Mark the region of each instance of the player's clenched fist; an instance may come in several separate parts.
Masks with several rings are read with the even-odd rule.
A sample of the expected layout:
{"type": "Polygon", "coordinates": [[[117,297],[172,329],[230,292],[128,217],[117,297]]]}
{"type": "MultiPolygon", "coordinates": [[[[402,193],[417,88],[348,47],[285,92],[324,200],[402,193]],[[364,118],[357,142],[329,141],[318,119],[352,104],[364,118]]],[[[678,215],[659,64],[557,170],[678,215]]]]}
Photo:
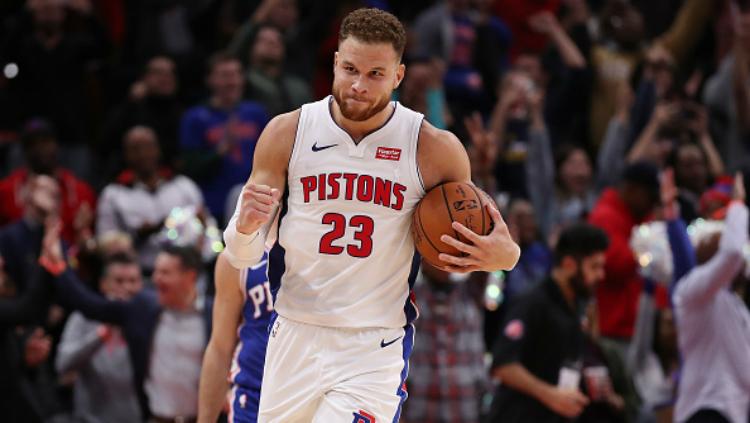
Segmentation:
{"type": "Polygon", "coordinates": [[[279,202],[281,194],[279,190],[265,185],[258,185],[248,182],[243,188],[240,198],[240,209],[236,224],[237,231],[244,234],[252,234],[273,217],[279,202]]]}

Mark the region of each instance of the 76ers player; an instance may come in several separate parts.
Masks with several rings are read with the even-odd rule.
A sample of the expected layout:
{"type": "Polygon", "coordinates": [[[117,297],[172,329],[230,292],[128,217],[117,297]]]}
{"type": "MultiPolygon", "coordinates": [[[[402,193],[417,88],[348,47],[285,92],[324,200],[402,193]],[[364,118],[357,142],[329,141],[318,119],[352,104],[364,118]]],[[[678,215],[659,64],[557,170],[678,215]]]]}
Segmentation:
{"type": "MultiPolygon", "coordinates": [[[[231,264],[239,269],[255,264],[263,254],[264,244],[280,201],[278,239],[270,253],[269,275],[272,291],[276,294],[260,399],[259,422],[339,422],[368,423],[397,421],[406,393],[403,389],[414,334],[411,322],[417,315],[408,295],[419,264],[409,229],[413,210],[426,191],[445,181],[470,181],[470,166],[465,150],[453,134],[434,128],[419,114],[389,99],[406,72],[401,60],[405,42],[405,30],[392,14],[374,9],[359,9],[349,14],[342,23],[334,66],[333,95],[271,120],[257,143],[252,172],[224,235],[231,264]]],[[[457,223],[454,228],[473,242],[469,245],[447,236],[443,240],[465,253],[461,257],[441,255],[447,270],[460,271],[511,269],[520,253],[498,211],[490,208],[495,227],[488,236],[479,236],[457,223]]]]}
{"type": "Polygon", "coordinates": [[[264,255],[261,261],[252,267],[239,271],[233,268],[222,254],[217,261],[215,271],[216,297],[214,302],[212,334],[204,358],[199,392],[198,423],[215,423],[226,401],[227,387],[227,376],[231,371],[230,380],[233,384],[229,398],[230,404],[229,423],[256,423],[268,333],[268,327],[272,310],[272,298],[266,271],[267,257],[264,255]]]}

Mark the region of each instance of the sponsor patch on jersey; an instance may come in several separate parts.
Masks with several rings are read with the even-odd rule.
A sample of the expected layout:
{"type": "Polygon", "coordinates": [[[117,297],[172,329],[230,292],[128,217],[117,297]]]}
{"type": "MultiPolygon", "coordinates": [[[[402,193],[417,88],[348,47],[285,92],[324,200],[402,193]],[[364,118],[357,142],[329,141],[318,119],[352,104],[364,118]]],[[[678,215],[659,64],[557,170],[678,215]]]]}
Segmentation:
{"type": "Polygon", "coordinates": [[[354,419],[353,419],[352,423],[376,423],[376,420],[374,416],[367,412],[360,409],[358,412],[353,412],[354,419]]]}
{"type": "Polygon", "coordinates": [[[517,340],[522,338],[524,334],[524,325],[522,321],[518,319],[514,319],[509,322],[504,329],[504,333],[506,337],[512,340],[517,340]]]}
{"type": "Polygon", "coordinates": [[[376,154],[376,159],[399,161],[401,153],[401,149],[397,148],[378,147],[376,154]]]}

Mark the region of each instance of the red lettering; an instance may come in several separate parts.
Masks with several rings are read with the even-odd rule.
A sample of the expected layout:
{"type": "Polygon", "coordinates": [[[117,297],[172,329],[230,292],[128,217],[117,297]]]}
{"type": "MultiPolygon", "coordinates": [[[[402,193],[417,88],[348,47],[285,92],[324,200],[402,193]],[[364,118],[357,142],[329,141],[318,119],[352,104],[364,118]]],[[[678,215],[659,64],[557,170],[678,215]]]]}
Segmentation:
{"type": "Polygon", "coordinates": [[[375,184],[374,203],[380,205],[387,207],[390,207],[390,202],[392,182],[388,180],[386,180],[379,178],[375,178],[375,184]]]}
{"type": "Polygon", "coordinates": [[[342,175],[346,181],[345,200],[352,200],[354,193],[354,182],[357,177],[357,174],[351,173],[345,173],[342,175]]]}
{"type": "Polygon", "coordinates": [[[340,185],[338,179],[340,179],[342,175],[341,173],[332,173],[328,175],[328,184],[332,191],[328,194],[327,199],[338,199],[340,192],[340,185]]]}
{"type": "Polygon", "coordinates": [[[374,183],[373,181],[373,177],[369,175],[360,175],[357,182],[357,200],[364,202],[371,202],[373,198],[373,187],[374,183]]]}
{"type": "Polygon", "coordinates": [[[304,199],[304,203],[309,203],[310,199],[310,193],[317,188],[317,181],[316,177],[312,176],[308,176],[306,177],[301,177],[300,181],[303,187],[304,199]]]}
{"type": "Polygon", "coordinates": [[[406,191],[406,187],[400,184],[396,183],[393,186],[393,191],[395,198],[395,203],[390,207],[395,210],[400,210],[403,208],[404,196],[404,192],[406,191]]]}
{"type": "Polygon", "coordinates": [[[318,200],[321,201],[325,200],[326,190],[327,192],[326,185],[326,174],[320,174],[318,177],[318,187],[319,185],[318,192],[318,200]]]}

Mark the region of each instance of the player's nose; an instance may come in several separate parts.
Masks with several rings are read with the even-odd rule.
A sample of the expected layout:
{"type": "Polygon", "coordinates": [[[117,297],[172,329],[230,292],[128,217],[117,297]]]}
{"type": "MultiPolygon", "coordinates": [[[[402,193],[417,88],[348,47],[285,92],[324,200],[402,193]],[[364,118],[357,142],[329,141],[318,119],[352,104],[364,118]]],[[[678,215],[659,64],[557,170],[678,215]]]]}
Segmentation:
{"type": "Polygon", "coordinates": [[[362,79],[362,75],[354,79],[351,86],[353,91],[357,94],[362,94],[366,93],[367,89],[366,90],[366,85],[362,79]]]}

